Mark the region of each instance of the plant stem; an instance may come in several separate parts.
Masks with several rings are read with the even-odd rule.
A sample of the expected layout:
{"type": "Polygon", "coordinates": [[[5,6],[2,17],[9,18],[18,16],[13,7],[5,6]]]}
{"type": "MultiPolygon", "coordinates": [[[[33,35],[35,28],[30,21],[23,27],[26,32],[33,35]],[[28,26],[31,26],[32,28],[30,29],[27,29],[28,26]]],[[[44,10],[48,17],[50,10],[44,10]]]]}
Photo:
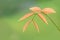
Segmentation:
{"type": "Polygon", "coordinates": [[[37,14],[34,14],[33,18],[31,19],[33,20],[37,14]]]}
{"type": "Polygon", "coordinates": [[[54,21],[46,14],[43,15],[46,15],[48,17],[58,30],[60,31],[59,27],[58,27],[54,21]]]}

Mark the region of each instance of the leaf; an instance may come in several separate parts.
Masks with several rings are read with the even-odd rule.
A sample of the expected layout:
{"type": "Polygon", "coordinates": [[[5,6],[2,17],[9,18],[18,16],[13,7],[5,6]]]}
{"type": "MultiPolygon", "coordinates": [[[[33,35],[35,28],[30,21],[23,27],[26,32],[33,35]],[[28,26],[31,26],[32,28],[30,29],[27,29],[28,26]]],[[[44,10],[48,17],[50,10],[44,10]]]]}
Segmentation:
{"type": "Polygon", "coordinates": [[[23,28],[23,32],[26,30],[31,21],[30,19],[28,22],[27,21],[23,28]]]}
{"type": "Polygon", "coordinates": [[[45,18],[42,14],[38,14],[39,18],[40,17],[47,25],[48,23],[45,18]]]}
{"type": "Polygon", "coordinates": [[[29,8],[32,12],[36,13],[40,13],[41,11],[42,10],[38,7],[31,7],[33,8],[29,8]]]}
{"type": "Polygon", "coordinates": [[[29,13],[23,16],[23,17],[19,19],[21,21],[33,15],[33,13],[29,13]]]}
{"type": "Polygon", "coordinates": [[[35,27],[38,31],[39,32],[38,24],[34,21],[33,22],[33,23],[35,27]]]}
{"type": "Polygon", "coordinates": [[[45,8],[41,11],[46,14],[56,13],[56,11],[54,9],[50,8],[45,8]]]}

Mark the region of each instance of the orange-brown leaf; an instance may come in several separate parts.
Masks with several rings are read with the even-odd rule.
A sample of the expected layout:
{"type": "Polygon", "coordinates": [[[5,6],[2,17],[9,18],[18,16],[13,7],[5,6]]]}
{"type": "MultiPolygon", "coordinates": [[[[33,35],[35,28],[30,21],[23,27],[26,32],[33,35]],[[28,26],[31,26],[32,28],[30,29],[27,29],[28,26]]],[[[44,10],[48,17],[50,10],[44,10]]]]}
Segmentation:
{"type": "Polygon", "coordinates": [[[45,8],[41,11],[44,12],[46,14],[56,13],[56,12],[54,9],[50,8],[45,8]]]}
{"type": "Polygon", "coordinates": [[[38,24],[34,21],[33,22],[33,23],[35,27],[38,31],[39,32],[38,24]]]}
{"type": "Polygon", "coordinates": [[[32,12],[36,13],[40,13],[41,11],[42,10],[38,7],[31,7],[33,8],[29,8],[32,12]]]}
{"type": "Polygon", "coordinates": [[[47,24],[48,24],[47,20],[45,18],[42,14],[38,14],[39,17],[47,24]]]}
{"type": "Polygon", "coordinates": [[[30,19],[28,22],[27,21],[23,28],[23,32],[26,30],[31,21],[30,19]]]}
{"type": "Polygon", "coordinates": [[[21,18],[20,17],[20,21],[21,21],[33,15],[33,13],[29,13],[25,15],[21,18]]]}

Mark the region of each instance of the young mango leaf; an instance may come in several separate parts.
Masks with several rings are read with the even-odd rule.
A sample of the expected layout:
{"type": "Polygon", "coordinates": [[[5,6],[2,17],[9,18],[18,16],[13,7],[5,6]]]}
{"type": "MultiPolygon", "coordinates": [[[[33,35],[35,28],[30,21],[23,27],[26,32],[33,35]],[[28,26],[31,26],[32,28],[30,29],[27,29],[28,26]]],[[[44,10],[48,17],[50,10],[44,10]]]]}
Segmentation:
{"type": "Polygon", "coordinates": [[[27,21],[23,28],[23,32],[26,30],[31,21],[30,19],[29,21],[27,21]]]}
{"type": "Polygon", "coordinates": [[[33,23],[35,27],[38,31],[39,33],[39,29],[38,25],[34,20],[33,23]]]}
{"type": "Polygon", "coordinates": [[[23,17],[19,19],[21,21],[33,15],[33,13],[29,13],[23,16],[23,17]]]}
{"type": "Polygon", "coordinates": [[[42,14],[38,14],[39,18],[40,18],[47,24],[48,24],[47,20],[45,18],[42,14]]]}
{"type": "Polygon", "coordinates": [[[56,11],[54,9],[50,8],[45,8],[41,11],[46,14],[56,13],[56,11]]]}

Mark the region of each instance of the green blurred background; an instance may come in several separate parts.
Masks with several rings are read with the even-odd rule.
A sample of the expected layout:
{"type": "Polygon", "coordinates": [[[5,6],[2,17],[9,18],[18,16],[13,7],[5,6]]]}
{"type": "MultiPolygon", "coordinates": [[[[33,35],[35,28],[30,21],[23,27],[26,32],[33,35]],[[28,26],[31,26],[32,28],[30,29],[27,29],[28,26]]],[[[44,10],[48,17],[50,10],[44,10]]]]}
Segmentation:
{"type": "Polygon", "coordinates": [[[28,20],[30,20],[32,18],[30,17],[27,19],[21,22],[18,21],[19,19],[20,18],[27,13],[30,12],[29,8],[32,7],[37,6],[43,9],[44,8],[48,7],[53,8],[57,11],[56,12],[55,14],[48,14],[52,19],[59,27],[60,29],[60,0],[0,0],[0,40],[60,40],[60,31],[58,31],[56,27],[55,28],[55,24],[54,26],[53,23],[49,20],[50,19],[46,17],[47,20],[49,24],[47,25],[40,19],[39,19],[36,15],[35,20],[38,24],[40,29],[40,32],[37,32],[37,31],[34,27],[32,23],[30,24],[25,32],[22,32],[22,29],[24,25],[27,21],[28,20]],[[36,20],[36,18],[37,18],[37,19],[36,20]]]}

